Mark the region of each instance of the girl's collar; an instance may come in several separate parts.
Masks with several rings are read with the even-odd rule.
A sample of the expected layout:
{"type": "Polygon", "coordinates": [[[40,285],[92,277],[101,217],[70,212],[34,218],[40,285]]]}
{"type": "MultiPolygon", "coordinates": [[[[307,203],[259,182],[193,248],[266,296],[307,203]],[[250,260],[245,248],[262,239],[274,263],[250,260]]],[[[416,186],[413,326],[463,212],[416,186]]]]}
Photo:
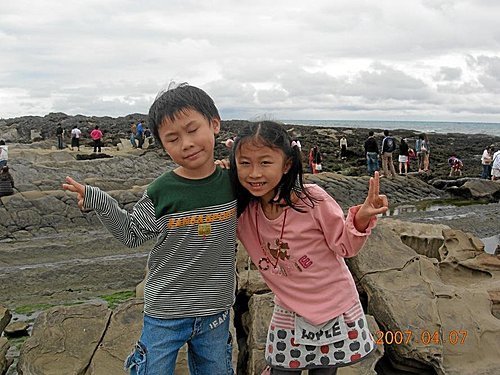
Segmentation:
{"type": "Polygon", "coordinates": [[[284,211],[289,209],[290,207],[286,205],[274,204],[267,204],[265,208],[260,201],[258,204],[257,210],[261,213],[264,218],[270,221],[276,220],[276,219],[280,218],[284,211]]]}

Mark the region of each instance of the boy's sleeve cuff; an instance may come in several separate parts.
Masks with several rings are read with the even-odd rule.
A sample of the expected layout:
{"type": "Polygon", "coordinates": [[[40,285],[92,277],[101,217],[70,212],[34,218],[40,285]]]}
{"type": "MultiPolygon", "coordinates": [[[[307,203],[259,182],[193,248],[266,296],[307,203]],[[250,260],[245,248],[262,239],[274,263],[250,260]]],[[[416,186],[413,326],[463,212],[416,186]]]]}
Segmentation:
{"type": "Polygon", "coordinates": [[[102,193],[100,189],[96,187],[85,185],[85,193],[83,205],[85,207],[83,208],[92,209],[98,212],[100,207],[98,206],[99,198],[98,200],[99,194],[100,193],[102,193]]]}

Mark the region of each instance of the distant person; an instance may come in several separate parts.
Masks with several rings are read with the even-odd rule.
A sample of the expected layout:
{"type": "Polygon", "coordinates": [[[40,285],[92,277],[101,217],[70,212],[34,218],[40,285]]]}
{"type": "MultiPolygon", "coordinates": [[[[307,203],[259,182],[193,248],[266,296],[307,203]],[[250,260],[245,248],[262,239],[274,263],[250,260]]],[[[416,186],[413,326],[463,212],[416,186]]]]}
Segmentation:
{"type": "Polygon", "coordinates": [[[340,150],[340,154],[341,160],[346,160],[347,158],[347,140],[344,135],[342,137],[339,142],[340,150]]]}
{"type": "Polygon", "coordinates": [[[90,134],[91,139],[92,137],[94,149],[93,151],[94,153],[99,152],[100,154],[101,150],[101,146],[103,134],[98,125],[97,124],[90,134]]]}
{"type": "Polygon", "coordinates": [[[496,181],[496,180],[500,180],[500,149],[493,154],[492,166],[492,170],[491,175],[492,175],[491,180],[496,181]]]}
{"type": "Polygon", "coordinates": [[[138,143],[137,148],[142,149],[144,142],[144,130],[143,125],[141,121],[139,121],[137,125],[136,130],[135,138],[137,139],[138,143]]]}
{"type": "Polygon", "coordinates": [[[427,134],[424,134],[424,141],[422,145],[422,150],[425,151],[423,163],[423,168],[424,172],[429,172],[430,168],[430,157],[431,149],[429,140],[427,134]]]}
{"type": "Polygon", "coordinates": [[[407,141],[406,143],[406,139],[402,138],[400,143],[399,150],[399,155],[398,159],[399,163],[399,173],[401,176],[404,172],[405,176],[408,172],[409,152],[409,147],[407,141]]]}
{"type": "Polygon", "coordinates": [[[137,127],[135,123],[134,122],[131,126],[130,130],[130,134],[129,139],[131,144],[133,148],[137,148],[137,145],[135,137],[137,127]]]}
{"type": "Polygon", "coordinates": [[[58,149],[61,150],[65,147],[64,146],[63,141],[64,131],[60,123],[59,123],[56,129],[57,145],[58,149]]]}
{"type": "Polygon", "coordinates": [[[448,160],[448,163],[450,167],[450,170],[449,177],[462,176],[463,164],[463,162],[458,158],[456,154],[452,154],[448,160]]]}
{"type": "Polygon", "coordinates": [[[0,198],[1,196],[5,196],[12,195],[14,192],[14,180],[12,176],[9,171],[9,167],[7,166],[3,166],[0,171],[0,198]]]}
{"type": "Polygon", "coordinates": [[[481,159],[482,167],[482,171],[481,178],[484,179],[488,179],[488,181],[491,177],[492,166],[493,154],[493,146],[491,145],[486,148],[483,152],[481,159]]]}
{"type": "Polygon", "coordinates": [[[314,165],[313,167],[314,160],[315,154],[314,156],[315,151],[314,147],[311,147],[308,155],[308,159],[309,169],[310,173],[314,174],[314,165]]]}
{"type": "Polygon", "coordinates": [[[152,143],[152,139],[153,140],[152,134],[148,126],[147,125],[144,131],[144,140],[148,142],[147,144],[148,148],[152,143]]]}
{"type": "Polygon", "coordinates": [[[427,153],[427,148],[425,140],[426,135],[422,133],[422,134],[419,135],[415,145],[415,150],[417,154],[418,164],[418,172],[421,173],[424,171],[424,161],[426,157],[427,153]]]}
{"type": "MultiPolygon", "coordinates": [[[[129,247],[137,247],[149,240],[155,241],[149,255],[148,268],[144,290],[144,307],[142,332],[133,352],[126,360],[125,367],[133,374],[173,374],[177,355],[182,346],[187,343],[190,374],[223,375],[233,374],[231,362],[230,311],[234,301],[235,282],[234,277],[237,213],[237,202],[232,189],[228,171],[214,165],[215,136],[220,132],[220,116],[212,99],[201,89],[187,85],[182,85],[164,92],[155,99],[149,111],[149,124],[156,139],[179,167],[164,173],[149,185],[141,198],[130,211],[121,209],[117,201],[97,187],[83,185],[68,177],[62,188],[77,193],[78,207],[93,209],[103,224],[120,242],[129,247]]],[[[156,168],[165,169],[161,162],[156,168]]]]}
{"type": "Polygon", "coordinates": [[[368,137],[364,143],[365,156],[366,156],[368,175],[373,176],[375,171],[379,171],[379,148],[377,142],[374,137],[374,132],[369,130],[368,137]]]}
{"type": "Polygon", "coordinates": [[[314,168],[314,174],[320,173],[323,170],[322,165],[322,156],[318,146],[314,146],[315,150],[314,155],[314,164],[313,162],[314,168]]]}
{"type": "Polygon", "coordinates": [[[311,172],[312,174],[316,174],[322,170],[322,159],[318,146],[313,146],[310,150],[308,158],[311,172]]]}
{"type": "Polygon", "coordinates": [[[77,147],[77,150],[80,151],[80,142],[81,132],[77,125],[74,125],[73,129],[71,131],[71,147],[73,152],[74,150],[74,148],[77,147]]]}
{"type": "Polygon", "coordinates": [[[396,177],[395,167],[393,161],[393,153],[396,148],[396,140],[390,135],[389,130],[384,130],[384,137],[382,141],[381,148],[381,152],[382,164],[383,172],[385,177],[393,178],[396,177]]]}
{"type": "Polygon", "coordinates": [[[0,140],[0,168],[7,165],[8,159],[8,147],[5,142],[4,140],[0,140]]]}
{"type": "MultiPolygon", "coordinates": [[[[413,148],[409,148],[408,151],[408,155],[407,168],[409,173],[411,171],[411,167],[412,161],[417,160],[418,163],[418,161],[417,154],[413,148]]],[[[418,165],[417,168],[418,170],[418,165]]],[[[408,145],[408,142],[407,143],[408,145]]]]}

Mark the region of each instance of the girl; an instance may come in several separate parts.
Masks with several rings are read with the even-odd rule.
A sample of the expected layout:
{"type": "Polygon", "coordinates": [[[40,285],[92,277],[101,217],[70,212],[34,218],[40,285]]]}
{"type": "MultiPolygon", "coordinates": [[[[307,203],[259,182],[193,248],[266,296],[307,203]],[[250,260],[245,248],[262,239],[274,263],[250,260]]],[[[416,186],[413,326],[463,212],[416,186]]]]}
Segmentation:
{"type": "Polygon", "coordinates": [[[268,285],[275,294],[275,308],[268,332],[265,356],[273,374],[283,374],[300,373],[302,369],[310,369],[309,374],[335,374],[337,367],[359,361],[373,350],[374,346],[352,277],[343,258],[355,256],[362,247],[376,220],[375,215],[383,213],[388,209],[387,197],[379,195],[379,176],[377,171],[370,181],[368,196],[363,204],[350,209],[346,221],[340,207],[330,195],[316,185],[304,185],[301,159],[299,149],[281,125],[273,122],[247,124],[234,142],[230,163],[230,172],[238,200],[238,236],[268,285]]]}
{"type": "Polygon", "coordinates": [[[402,175],[404,170],[404,172],[405,176],[408,172],[409,149],[409,147],[406,141],[406,139],[402,138],[400,143],[399,152],[399,159],[398,157],[399,165],[399,174],[402,175]]]}

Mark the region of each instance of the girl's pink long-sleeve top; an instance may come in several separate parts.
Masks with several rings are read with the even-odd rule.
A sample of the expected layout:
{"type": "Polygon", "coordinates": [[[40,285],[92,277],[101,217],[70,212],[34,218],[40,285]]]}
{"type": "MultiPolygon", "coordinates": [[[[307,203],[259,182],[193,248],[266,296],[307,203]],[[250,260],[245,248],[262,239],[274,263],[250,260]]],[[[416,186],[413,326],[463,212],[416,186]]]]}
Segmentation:
{"type": "Polygon", "coordinates": [[[351,207],[345,220],[341,208],[333,198],[317,185],[305,185],[309,192],[318,199],[313,209],[301,204],[304,214],[289,207],[285,208],[287,212],[282,240],[283,244],[281,255],[278,260],[269,253],[278,247],[276,240],[280,238],[285,212],[273,220],[266,219],[259,202],[252,202],[239,218],[237,232],[240,240],[275,296],[275,303],[298,314],[313,324],[318,325],[342,314],[359,301],[358,295],[353,278],[343,258],[355,256],[361,249],[376,222],[376,218],[372,219],[369,226],[365,232],[360,232],[354,227],[353,219],[360,206],[351,207]],[[258,220],[258,229],[256,225],[256,215],[258,220]],[[266,250],[261,249],[262,242],[266,250]]]}

